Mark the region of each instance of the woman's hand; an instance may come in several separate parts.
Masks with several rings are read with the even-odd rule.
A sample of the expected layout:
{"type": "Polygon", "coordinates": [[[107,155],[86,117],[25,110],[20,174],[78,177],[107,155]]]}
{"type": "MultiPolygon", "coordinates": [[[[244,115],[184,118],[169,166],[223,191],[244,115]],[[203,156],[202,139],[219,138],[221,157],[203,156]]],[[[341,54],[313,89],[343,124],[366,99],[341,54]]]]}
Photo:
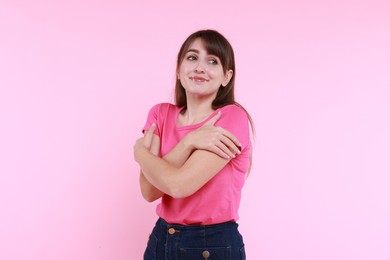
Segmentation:
{"type": "Polygon", "coordinates": [[[139,157],[142,151],[143,150],[147,150],[145,144],[145,138],[143,137],[138,139],[137,139],[135,144],[134,145],[133,149],[134,153],[134,157],[135,161],[139,162],[138,161],[139,157]]]}
{"type": "Polygon", "coordinates": [[[186,144],[194,150],[196,149],[209,151],[218,155],[221,157],[229,159],[234,158],[236,154],[241,154],[240,150],[241,146],[237,138],[231,133],[227,130],[221,127],[215,126],[214,125],[218,120],[221,116],[221,111],[219,113],[198,129],[186,135],[183,140],[186,144]]]}
{"type": "Polygon", "coordinates": [[[154,131],[156,127],[155,124],[151,124],[153,125],[148,129],[150,130],[145,131],[144,136],[144,146],[149,150],[152,144],[153,136],[154,131]]]}
{"type": "Polygon", "coordinates": [[[157,125],[153,124],[152,125],[144,134],[144,137],[137,139],[137,140],[134,146],[134,156],[137,162],[137,156],[143,148],[149,151],[153,154],[157,156],[159,152],[160,148],[160,144],[158,140],[154,142],[155,137],[154,136],[154,131],[157,125]]]}

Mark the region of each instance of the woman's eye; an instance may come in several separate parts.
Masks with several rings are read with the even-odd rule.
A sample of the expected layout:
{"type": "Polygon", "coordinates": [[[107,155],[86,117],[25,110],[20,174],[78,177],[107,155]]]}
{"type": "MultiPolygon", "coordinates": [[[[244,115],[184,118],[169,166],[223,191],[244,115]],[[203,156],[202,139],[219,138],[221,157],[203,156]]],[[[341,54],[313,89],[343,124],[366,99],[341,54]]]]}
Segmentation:
{"type": "Polygon", "coordinates": [[[211,59],[209,62],[210,64],[217,65],[218,63],[219,62],[215,59],[211,59]]]}
{"type": "Polygon", "coordinates": [[[189,55],[187,58],[187,59],[193,61],[191,60],[196,60],[196,56],[192,55],[189,55]]]}

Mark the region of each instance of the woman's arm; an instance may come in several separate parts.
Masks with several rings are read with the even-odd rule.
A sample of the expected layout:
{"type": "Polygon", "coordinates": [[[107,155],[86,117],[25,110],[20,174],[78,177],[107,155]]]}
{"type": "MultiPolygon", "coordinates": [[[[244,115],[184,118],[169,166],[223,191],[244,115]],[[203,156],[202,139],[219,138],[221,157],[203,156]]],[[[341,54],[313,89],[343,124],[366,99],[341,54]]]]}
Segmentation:
{"type": "MultiPolygon", "coordinates": [[[[192,153],[196,150],[205,150],[215,154],[222,158],[229,159],[234,158],[236,154],[240,154],[240,144],[237,138],[228,131],[220,127],[215,127],[214,124],[221,117],[221,113],[219,113],[211,119],[204,125],[195,131],[188,134],[167,154],[162,158],[171,165],[179,168],[183,166],[192,153]]],[[[151,202],[161,197],[164,193],[151,184],[147,179],[142,171],[142,167],[141,166],[140,182],[142,195],[147,201],[151,202]]],[[[156,135],[154,135],[155,125],[152,126],[149,131],[145,131],[144,141],[144,145],[152,154],[157,155],[160,148],[160,138],[156,135]]]]}
{"type": "Polygon", "coordinates": [[[194,151],[185,163],[180,168],[172,165],[166,161],[152,154],[144,145],[144,138],[137,139],[137,141],[134,147],[134,155],[135,159],[140,165],[145,178],[155,187],[161,191],[175,198],[181,198],[189,196],[193,194],[205,184],[223,168],[229,161],[229,159],[225,159],[211,152],[204,150],[198,150],[194,151]]]}
{"type": "MultiPolygon", "coordinates": [[[[226,159],[234,158],[236,154],[240,154],[240,150],[241,146],[237,138],[230,132],[223,128],[214,126],[221,116],[221,112],[218,113],[201,127],[196,130],[189,133],[167,154],[162,158],[176,167],[181,167],[195,150],[206,150],[226,159]]],[[[158,139],[158,136],[153,137],[158,139]]]]}

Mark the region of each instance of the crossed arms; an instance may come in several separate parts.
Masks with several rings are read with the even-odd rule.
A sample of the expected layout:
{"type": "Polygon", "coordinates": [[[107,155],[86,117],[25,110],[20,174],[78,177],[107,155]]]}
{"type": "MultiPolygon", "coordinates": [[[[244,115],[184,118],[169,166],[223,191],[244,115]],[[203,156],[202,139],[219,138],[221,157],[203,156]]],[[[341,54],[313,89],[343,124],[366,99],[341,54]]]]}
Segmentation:
{"type": "Polygon", "coordinates": [[[222,169],[235,155],[240,153],[240,144],[237,138],[231,133],[225,129],[220,127],[214,126],[215,122],[220,118],[221,113],[219,113],[200,128],[188,134],[167,154],[162,159],[157,156],[160,149],[160,138],[153,133],[155,129],[155,125],[145,132],[143,137],[138,139],[134,147],[134,158],[141,167],[140,180],[141,193],[146,200],[151,202],[167,194],[175,198],[183,198],[192,195],[204,185],[222,169]]]}

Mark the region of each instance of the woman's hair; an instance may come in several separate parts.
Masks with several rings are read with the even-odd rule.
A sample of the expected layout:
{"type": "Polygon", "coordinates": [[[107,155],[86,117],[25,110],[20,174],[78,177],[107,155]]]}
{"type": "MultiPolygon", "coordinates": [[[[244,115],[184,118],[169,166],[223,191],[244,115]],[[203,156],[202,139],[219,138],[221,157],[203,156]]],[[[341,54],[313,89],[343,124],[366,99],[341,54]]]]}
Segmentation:
{"type": "MultiPolygon", "coordinates": [[[[215,110],[219,108],[230,104],[234,104],[242,108],[246,112],[251,125],[253,135],[255,135],[253,123],[252,119],[248,112],[239,103],[235,101],[234,91],[236,70],[235,65],[234,52],[232,47],[228,40],[220,33],[214,30],[200,30],[191,34],[184,42],[181,47],[177,57],[176,72],[177,74],[186,53],[189,49],[191,44],[197,39],[201,39],[204,46],[208,54],[217,56],[220,60],[224,73],[232,69],[233,74],[229,82],[225,87],[221,86],[218,91],[216,97],[212,103],[212,108],[215,110]]],[[[175,104],[179,107],[186,107],[187,101],[185,90],[182,85],[180,80],[176,76],[175,93],[175,104]]]]}

